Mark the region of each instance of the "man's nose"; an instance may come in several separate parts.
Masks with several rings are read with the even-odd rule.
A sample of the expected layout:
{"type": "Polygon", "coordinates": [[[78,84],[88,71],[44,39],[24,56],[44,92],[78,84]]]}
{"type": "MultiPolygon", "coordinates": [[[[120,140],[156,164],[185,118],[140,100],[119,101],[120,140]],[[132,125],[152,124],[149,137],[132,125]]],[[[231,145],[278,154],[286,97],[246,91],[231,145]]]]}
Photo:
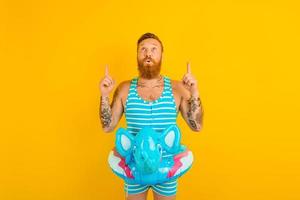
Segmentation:
{"type": "Polygon", "coordinates": [[[151,57],[152,55],[151,51],[146,51],[146,55],[147,57],[151,57]]]}

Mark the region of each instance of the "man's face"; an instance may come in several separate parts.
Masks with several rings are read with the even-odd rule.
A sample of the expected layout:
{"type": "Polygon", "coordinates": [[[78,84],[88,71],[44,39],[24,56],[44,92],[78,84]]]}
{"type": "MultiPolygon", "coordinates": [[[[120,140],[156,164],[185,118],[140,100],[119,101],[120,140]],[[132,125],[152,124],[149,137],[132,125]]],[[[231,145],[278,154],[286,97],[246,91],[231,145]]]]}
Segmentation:
{"type": "Polygon", "coordinates": [[[159,75],[161,66],[162,52],[160,42],[155,39],[149,38],[144,40],[140,43],[138,47],[137,54],[138,67],[141,77],[149,79],[155,77],[159,75]]]}

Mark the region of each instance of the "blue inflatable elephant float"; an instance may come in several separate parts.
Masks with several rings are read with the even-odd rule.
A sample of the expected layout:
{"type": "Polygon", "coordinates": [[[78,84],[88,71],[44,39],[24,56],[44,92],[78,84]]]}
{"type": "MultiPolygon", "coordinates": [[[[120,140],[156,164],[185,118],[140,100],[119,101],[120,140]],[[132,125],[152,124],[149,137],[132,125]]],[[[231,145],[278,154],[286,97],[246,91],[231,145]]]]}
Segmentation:
{"type": "Polygon", "coordinates": [[[160,133],[158,133],[150,127],[146,127],[140,130],[135,136],[123,128],[119,128],[116,133],[116,137],[115,146],[109,154],[108,161],[111,168],[114,173],[125,180],[127,183],[136,184],[158,184],[175,179],[181,176],[191,168],[193,161],[193,154],[188,148],[180,143],[181,137],[180,131],[177,125],[172,125],[160,133]]]}

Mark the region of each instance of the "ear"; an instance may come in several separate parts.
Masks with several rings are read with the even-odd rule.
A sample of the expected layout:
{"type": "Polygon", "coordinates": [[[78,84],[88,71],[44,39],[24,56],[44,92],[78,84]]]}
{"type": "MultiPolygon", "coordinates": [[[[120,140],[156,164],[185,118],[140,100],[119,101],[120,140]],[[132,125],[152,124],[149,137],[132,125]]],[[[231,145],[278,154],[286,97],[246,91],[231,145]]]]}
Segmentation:
{"type": "Polygon", "coordinates": [[[115,145],[118,152],[121,156],[126,157],[132,151],[134,142],[134,136],[127,131],[127,130],[123,128],[119,128],[116,133],[116,138],[115,145]]]}
{"type": "Polygon", "coordinates": [[[177,125],[171,125],[170,127],[165,130],[162,134],[160,139],[162,147],[167,151],[171,153],[176,153],[178,150],[180,146],[180,142],[181,136],[180,131],[177,125]]]}

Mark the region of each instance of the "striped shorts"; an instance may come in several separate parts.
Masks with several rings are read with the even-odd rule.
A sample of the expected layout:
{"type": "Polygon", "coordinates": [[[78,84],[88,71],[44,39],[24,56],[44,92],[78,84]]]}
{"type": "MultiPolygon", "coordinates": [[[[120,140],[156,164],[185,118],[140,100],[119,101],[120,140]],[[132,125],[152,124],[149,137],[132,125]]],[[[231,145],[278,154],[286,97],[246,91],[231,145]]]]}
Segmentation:
{"type": "Polygon", "coordinates": [[[137,194],[142,193],[146,191],[150,188],[156,193],[163,196],[172,196],[176,194],[177,190],[177,180],[178,179],[167,182],[161,183],[162,184],[150,185],[146,185],[132,184],[124,183],[124,187],[125,193],[130,194],[137,194]]]}

